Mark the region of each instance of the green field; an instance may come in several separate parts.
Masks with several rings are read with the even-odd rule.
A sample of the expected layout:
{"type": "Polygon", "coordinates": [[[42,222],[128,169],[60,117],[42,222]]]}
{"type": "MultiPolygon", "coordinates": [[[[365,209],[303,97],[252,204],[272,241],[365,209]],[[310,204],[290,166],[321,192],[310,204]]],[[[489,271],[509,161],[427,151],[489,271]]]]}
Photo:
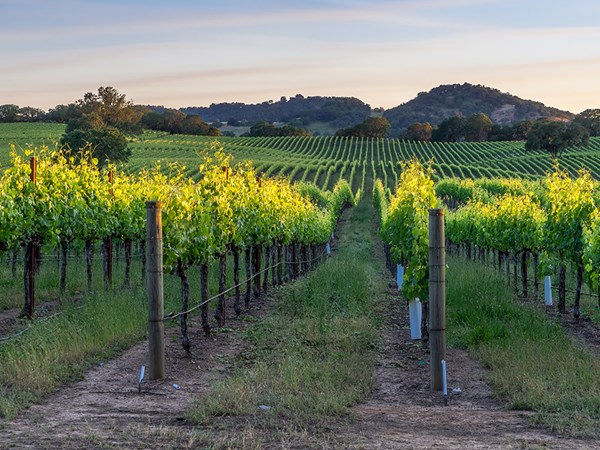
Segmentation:
{"type": "MultiPolygon", "coordinates": [[[[354,190],[371,186],[372,180],[380,177],[389,188],[394,186],[398,176],[398,162],[415,156],[422,161],[431,161],[438,177],[480,178],[485,177],[518,177],[530,179],[544,176],[552,167],[551,157],[544,151],[525,152],[523,142],[445,143],[426,143],[389,139],[346,138],[328,136],[308,138],[302,137],[221,137],[216,140],[238,160],[252,160],[259,171],[272,176],[288,176],[294,181],[310,181],[324,188],[331,188],[341,177],[350,180],[354,190]]],[[[186,165],[189,175],[193,176],[198,173],[196,167],[199,163],[199,153],[208,149],[215,138],[147,132],[138,138],[133,138],[130,144],[133,154],[128,166],[129,170],[137,170],[158,160],[179,162],[186,165]]],[[[19,148],[45,145],[54,146],[64,129],[64,125],[35,123],[31,124],[0,124],[0,164],[4,165],[8,163],[9,144],[15,144],[19,148]]],[[[584,166],[590,169],[594,178],[600,179],[600,138],[592,138],[587,148],[566,150],[560,162],[574,174],[584,166]]]]}

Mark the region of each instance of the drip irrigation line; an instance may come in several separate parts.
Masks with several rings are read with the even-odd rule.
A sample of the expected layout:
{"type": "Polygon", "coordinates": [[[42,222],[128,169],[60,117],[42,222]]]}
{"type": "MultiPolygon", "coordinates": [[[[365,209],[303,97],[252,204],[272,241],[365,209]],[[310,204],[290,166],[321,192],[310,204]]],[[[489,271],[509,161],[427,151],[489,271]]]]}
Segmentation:
{"type": "MultiPolygon", "coordinates": [[[[34,322],[29,324],[27,327],[16,333],[12,335],[4,337],[0,337],[0,342],[5,342],[13,339],[23,334],[27,331],[31,329],[35,326],[39,324],[47,321],[64,313],[64,311],[59,311],[51,315],[40,319],[39,319],[34,322]]],[[[76,309],[80,309],[84,307],[83,305],[76,308],[76,309]]]]}
{"type": "Polygon", "coordinates": [[[308,260],[296,261],[283,261],[278,263],[273,266],[270,266],[260,271],[243,281],[223,291],[185,311],[177,313],[178,314],[173,313],[165,317],[161,320],[157,320],[157,322],[169,320],[188,314],[203,306],[213,300],[214,300],[238,287],[244,286],[247,282],[252,280],[263,273],[269,270],[275,269],[279,266],[287,264],[293,265],[294,264],[304,264],[315,261],[323,256],[326,252],[326,250],[321,252],[318,256],[308,260]]]}
{"type": "Polygon", "coordinates": [[[28,326],[28,327],[12,335],[4,337],[0,337],[0,342],[3,342],[11,340],[21,335],[27,331],[33,326],[31,325],[28,326]]]}
{"type": "MultiPolygon", "coordinates": [[[[48,261],[55,262],[63,260],[63,257],[49,254],[43,254],[37,259],[43,261],[41,262],[48,261]]],[[[84,254],[79,256],[75,255],[70,255],[66,258],[71,261],[75,260],[78,261],[82,261],[86,260],[86,256],[84,254]]],[[[125,257],[121,254],[117,259],[115,253],[113,253],[113,265],[116,260],[121,261],[125,261],[125,257]]],[[[95,254],[91,259],[94,261],[102,260],[104,256],[95,254]]],[[[132,260],[140,258],[143,256],[141,253],[137,253],[131,255],[132,260]]],[[[20,257],[15,260],[16,263],[24,264],[25,259],[20,257]]],[[[8,261],[9,265],[13,262],[11,257],[8,261]]],[[[4,263],[7,263],[6,259],[4,263]]]]}
{"type": "MultiPolygon", "coordinates": [[[[242,286],[253,279],[269,270],[273,270],[278,267],[285,264],[294,265],[310,263],[315,261],[322,257],[327,252],[324,249],[319,255],[311,259],[298,261],[282,261],[274,265],[268,267],[256,273],[249,278],[217,294],[205,301],[191,308],[186,311],[175,314],[168,315],[162,319],[157,321],[158,322],[174,319],[183,315],[188,314],[222,295],[224,295],[238,287],[242,286]]],[[[37,320],[18,332],[8,336],[0,337],[0,343],[7,342],[20,336],[37,325],[63,314],[65,311],[60,311],[51,315],[38,320],[37,320]]],[[[80,309],[86,305],[82,305],[75,308],[80,309]]]]}

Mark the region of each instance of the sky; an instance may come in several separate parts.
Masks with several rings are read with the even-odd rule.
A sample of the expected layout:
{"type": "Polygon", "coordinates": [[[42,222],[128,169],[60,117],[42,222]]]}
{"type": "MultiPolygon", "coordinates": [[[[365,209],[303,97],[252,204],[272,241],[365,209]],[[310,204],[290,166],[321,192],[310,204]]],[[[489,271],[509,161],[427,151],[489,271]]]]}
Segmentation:
{"type": "Polygon", "coordinates": [[[576,113],[589,108],[600,108],[600,0],[410,0],[404,1],[276,0],[243,1],[235,0],[191,1],[155,0],[0,0],[0,104],[11,103],[45,109],[75,101],[102,86],[112,86],[136,103],[172,107],[203,106],[223,102],[257,103],[296,95],[349,96],[358,98],[374,107],[392,108],[441,84],[464,83],[480,84],[576,113]]]}

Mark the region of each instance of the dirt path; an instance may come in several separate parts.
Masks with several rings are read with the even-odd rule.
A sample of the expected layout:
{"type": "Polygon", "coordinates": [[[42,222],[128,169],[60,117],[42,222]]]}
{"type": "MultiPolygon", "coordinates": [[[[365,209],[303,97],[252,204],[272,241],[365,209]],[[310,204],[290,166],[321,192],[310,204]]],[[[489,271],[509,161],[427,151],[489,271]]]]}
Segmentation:
{"type": "Polygon", "coordinates": [[[32,407],[14,421],[0,421],[0,448],[65,449],[104,448],[195,448],[197,431],[185,421],[184,415],[191,402],[205,393],[211,385],[226,375],[233,359],[244,352],[245,344],[239,333],[256,319],[266,314],[272,301],[268,298],[254,303],[243,319],[235,319],[234,311],[228,310],[227,328],[211,337],[205,337],[197,323],[191,326],[192,357],[186,357],[179,343],[177,327],[167,330],[166,345],[167,380],[154,382],[146,381],[142,382],[142,394],[138,393],[137,381],[141,365],[146,364],[147,343],[143,342],[125,352],[119,357],[98,366],[87,373],[85,379],[63,388],[32,407]]]}
{"type": "Polygon", "coordinates": [[[355,419],[352,425],[340,430],[339,438],[357,448],[382,449],[423,449],[427,448],[454,449],[524,448],[581,449],[600,448],[600,444],[592,441],[562,438],[552,434],[543,429],[532,427],[528,422],[528,412],[509,411],[493,396],[489,383],[489,372],[463,350],[451,349],[447,352],[449,397],[449,407],[444,407],[442,394],[432,395],[429,388],[429,371],[428,354],[419,341],[411,341],[410,336],[407,307],[404,300],[398,300],[395,288],[391,288],[387,300],[389,318],[384,327],[384,343],[380,353],[376,371],[376,387],[370,399],[354,409],[355,419]],[[452,394],[451,390],[457,386],[461,389],[461,394],[452,394]]]}

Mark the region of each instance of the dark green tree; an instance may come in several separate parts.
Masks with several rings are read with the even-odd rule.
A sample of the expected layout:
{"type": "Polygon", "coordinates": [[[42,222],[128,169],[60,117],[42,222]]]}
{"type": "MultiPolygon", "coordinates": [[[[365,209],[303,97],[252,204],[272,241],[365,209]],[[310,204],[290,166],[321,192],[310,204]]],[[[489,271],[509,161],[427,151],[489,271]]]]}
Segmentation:
{"type": "Polygon", "coordinates": [[[341,129],[336,132],[336,136],[349,136],[373,138],[382,138],[387,136],[390,129],[390,125],[387,119],[383,117],[369,117],[361,123],[349,128],[341,129]]]}
{"type": "Polygon", "coordinates": [[[470,116],[464,122],[463,132],[465,140],[479,142],[487,141],[492,130],[492,126],[493,124],[490,118],[484,113],[478,113],[470,116]]]}
{"type": "Polygon", "coordinates": [[[585,128],[578,124],[574,123],[568,124],[564,122],[560,122],[544,119],[535,122],[528,135],[525,145],[525,150],[545,150],[550,153],[553,159],[559,158],[567,147],[579,147],[588,145],[589,141],[589,134],[585,128]]]}
{"type": "Polygon", "coordinates": [[[453,116],[446,119],[439,124],[432,134],[432,141],[443,142],[457,142],[463,138],[463,131],[465,123],[465,119],[460,116],[453,116]]]}
{"type": "Polygon", "coordinates": [[[261,121],[251,127],[248,136],[310,136],[310,132],[304,128],[300,128],[288,125],[282,127],[278,127],[266,121],[261,121]]]}
{"type": "Polygon", "coordinates": [[[61,138],[60,144],[64,148],[76,153],[85,151],[91,149],[94,157],[98,158],[101,165],[105,165],[108,161],[115,162],[126,162],[131,155],[131,151],[127,145],[127,140],[124,134],[114,127],[106,127],[97,129],[75,129],[64,134],[61,138]]]}
{"type": "Polygon", "coordinates": [[[46,121],[60,123],[67,123],[70,119],[75,118],[80,116],[81,114],[74,103],[70,103],[72,104],[64,105],[62,104],[50,109],[46,114],[44,118],[46,121]]]}
{"type": "Polygon", "coordinates": [[[163,115],[155,111],[147,111],[142,117],[141,122],[143,126],[148,129],[155,130],[163,130],[165,121],[163,115]]]}
{"type": "Polygon", "coordinates": [[[111,87],[100,87],[97,94],[89,92],[84,95],[83,99],[77,100],[76,105],[81,115],[96,114],[103,121],[104,126],[116,128],[125,133],[134,133],[141,132],[140,120],[142,116],[142,112],[134,106],[132,102],[127,100],[125,94],[121,94],[115,89],[111,87]]]}
{"type": "Polygon", "coordinates": [[[576,115],[573,122],[578,124],[584,127],[588,131],[591,136],[600,136],[600,109],[588,109],[576,115]]]}
{"type": "Polygon", "coordinates": [[[421,141],[427,142],[431,140],[433,128],[429,122],[423,123],[418,122],[407,127],[407,129],[404,137],[408,140],[421,141]]]}
{"type": "Polygon", "coordinates": [[[143,116],[141,122],[144,127],[155,130],[168,132],[172,134],[206,135],[210,136],[219,136],[220,133],[218,129],[209,125],[201,119],[198,115],[192,114],[186,115],[183,111],[172,109],[166,109],[162,114],[154,111],[146,112],[143,116]]]}
{"type": "Polygon", "coordinates": [[[21,107],[18,111],[18,117],[19,121],[26,122],[35,122],[43,120],[45,115],[44,111],[40,109],[32,107],[21,107]]]}
{"type": "Polygon", "coordinates": [[[0,105],[0,122],[16,122],[18,119],[18,113],[19,109],[18,105],[10,104],[0,105]]]}
{"type": "Polygon", "coordinates": [[[99,115],[95,112],[91,112],[69,119],[67,126],[64,133],[69,133],[75,130],[96,130],[101,129],[106,127],[105,123],[99,115]]]}
{"type": "Polygon", "coordinates": [[[512,126],[512,140],[527,140],[527,137],[530,131],[533,126],[534,122],[530,120],[524,120],[517,123],[512,126]]]}

